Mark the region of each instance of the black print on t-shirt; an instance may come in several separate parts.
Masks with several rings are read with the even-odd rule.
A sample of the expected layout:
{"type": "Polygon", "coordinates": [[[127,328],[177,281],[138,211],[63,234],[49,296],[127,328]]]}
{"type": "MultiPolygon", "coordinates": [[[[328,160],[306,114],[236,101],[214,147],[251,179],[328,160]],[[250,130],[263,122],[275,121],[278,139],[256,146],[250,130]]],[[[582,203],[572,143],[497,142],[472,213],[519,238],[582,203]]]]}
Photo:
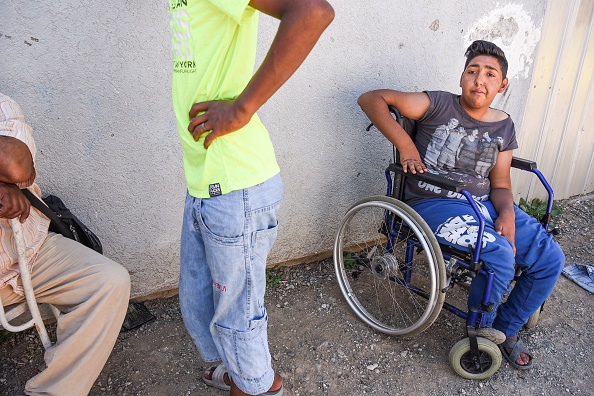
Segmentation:
{"type": "MultiPolygon", "coordinates": [[[[432,103],[426,114],[416,122],[415,144],[429,173],[438,174],[448,179],[464,183],[464,189],[479,201],[488,199],[490,188],[489,174],[495,166],[500,152],[517,148],[514,125],[509,116],[499,121],[489,122],[478,121],[468,116],[460,104],[458,95],[441,91],[427,91],[432,103]]],[[[461,194],[443,189],[420,180],[406,179],[406,202],[436,197],[453,198],[464,198],[461,194]]]]}
{"type": "Polygon", "coordinates": [[[488,177],[489,172],[495,164],[499,150],[503,143],[503,139],[499,136],[492,138],[487,130],[479,136],[479,129],[466,130],[463,126],[459,126],[459,121],[455,118],[451,118],[448,124],[439,126],[433,134],[425,154],[424,163],[430,168],[440,173],[444,171],[452,171],[456,170],[482,178],[488,177]]]}

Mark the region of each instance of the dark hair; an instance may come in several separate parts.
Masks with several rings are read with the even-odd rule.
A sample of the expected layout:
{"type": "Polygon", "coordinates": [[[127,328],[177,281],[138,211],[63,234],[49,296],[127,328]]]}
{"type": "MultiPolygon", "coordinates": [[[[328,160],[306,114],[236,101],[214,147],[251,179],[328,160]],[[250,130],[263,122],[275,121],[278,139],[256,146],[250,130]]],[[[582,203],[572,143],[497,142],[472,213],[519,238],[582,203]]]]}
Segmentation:
{"type": "Polygon", "coordinates": [[[466,60],[464,68],[465,70],[471,60],[478,56],[484,55],[489,56],[495,57],[498,61],[500,65],[503,78],[504,80],[506,78],[508,67],[508,63],[505,54],[501,48],[494,44],[494,43],[482,40],[476,40],[468,47],[465,53],[466,60]]]}

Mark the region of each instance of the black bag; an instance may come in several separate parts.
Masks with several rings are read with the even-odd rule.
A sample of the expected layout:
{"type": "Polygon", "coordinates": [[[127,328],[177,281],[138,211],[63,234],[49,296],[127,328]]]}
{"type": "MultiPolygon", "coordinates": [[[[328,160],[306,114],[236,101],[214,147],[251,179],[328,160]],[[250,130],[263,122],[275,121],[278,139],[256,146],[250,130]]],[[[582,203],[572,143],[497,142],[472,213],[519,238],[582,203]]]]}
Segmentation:
{"type": "Polygon", "coordinates": [[[76,217],[65,205],[60,198],[52,195],[43,198],[43,202],[28,189],[22,189],[23,194],[28,198],[32,206],[36,208],[51,220],[49,230],[74,240],[102,254],[103,251],[101,243],[97,236],[76,217]]]}

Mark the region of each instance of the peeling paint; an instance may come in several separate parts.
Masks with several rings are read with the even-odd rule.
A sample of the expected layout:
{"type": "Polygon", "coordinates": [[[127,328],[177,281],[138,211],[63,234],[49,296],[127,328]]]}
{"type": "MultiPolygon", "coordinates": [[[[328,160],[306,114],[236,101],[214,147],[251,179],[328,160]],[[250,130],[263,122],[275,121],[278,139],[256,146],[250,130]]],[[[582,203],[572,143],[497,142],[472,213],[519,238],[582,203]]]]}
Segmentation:
{"type": "Polygon", "coordinates": [[[526,12],[521,4],[507,4],[503,6],[498,5],[495,9],[475,22],[467,31],[464,48],[468,47],[474,40],[481,39],[494,42],[504,50],[509,63],[508,78],[528,78],[530,67],[534,61],[534,51],[540,39],[541,33],[541,26],[536,26],[530,15],[526,12]]]}

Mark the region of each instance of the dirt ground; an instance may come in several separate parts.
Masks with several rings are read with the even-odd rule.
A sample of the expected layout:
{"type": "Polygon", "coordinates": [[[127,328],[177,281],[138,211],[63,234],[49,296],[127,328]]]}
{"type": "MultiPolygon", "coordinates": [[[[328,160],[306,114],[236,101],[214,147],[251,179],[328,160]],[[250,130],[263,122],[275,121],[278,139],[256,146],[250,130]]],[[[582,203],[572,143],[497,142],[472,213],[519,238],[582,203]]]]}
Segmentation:
{"type": "MultiPolygon", "coordinates": [[[[451,313],[443,312],[428,330],[414,338],[398,339],[376,332],[356,318],[344,300],[337,285],[332,262],[328,259],[317,263],[274,270],[267,296],[270,344],[274,367],[283,377],[287,395],[392,395],[410,394],[431,395],[506,395],[519,394],[542,395],[594,395],[594,383],[590,377],[594,371],[594,344],[591,337],[594,326],[594,296],[563,276],[545,306],[537,327],[520,335],[535,358],[533,369],[525,371],[514,370],[504,361],[499,371],[489,379],[478,381],[464,380],[453,372],[448,363],[448,353],[455,342],[462,337],[463,321],[451,313]]],[[[201,361],[183,325],[177,297],[145,301],[146,307],[158,318],[134,330],[122,332],[110,358],[92,390],[90,395],[224,395],[225,392],[206,387],[199,379],[205,363],[201,361]]],[[[594,264],[592,253],[594,246],[594,193],[560,202],[565,211],[556,220],[563,233],[557,238],[566,253],[567,263],[594,264]]],[[[35,332],[29,331],[14,336],[0,345],[0,395],[21,395],[25,381],[43,366],[42,349],[35,332]]]]}

